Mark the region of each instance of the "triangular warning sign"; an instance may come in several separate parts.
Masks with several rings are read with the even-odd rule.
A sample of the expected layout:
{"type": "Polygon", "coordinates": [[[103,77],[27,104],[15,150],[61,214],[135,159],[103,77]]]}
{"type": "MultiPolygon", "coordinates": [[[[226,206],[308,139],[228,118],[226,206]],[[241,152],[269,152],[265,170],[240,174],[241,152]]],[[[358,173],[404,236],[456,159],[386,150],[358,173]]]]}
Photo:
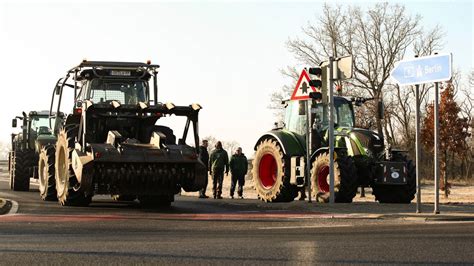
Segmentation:
{"type": "Polygon", "coordinates": [[[299,78],[291,97],[291,100],[302,100],[309,99],[309,93],[312,92],[317,92],[316,88],[309,85],[310,78],[306,70],[304,68],[299,78]]]}

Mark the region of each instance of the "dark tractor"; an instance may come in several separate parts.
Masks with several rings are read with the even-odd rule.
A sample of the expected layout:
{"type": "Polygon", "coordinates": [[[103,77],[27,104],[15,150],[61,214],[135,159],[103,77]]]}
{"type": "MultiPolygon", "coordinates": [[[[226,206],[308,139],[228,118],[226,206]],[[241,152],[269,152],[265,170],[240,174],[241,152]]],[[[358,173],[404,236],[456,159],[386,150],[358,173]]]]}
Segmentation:
{"type": "Polygon", "coordinates": [[[145,206],[169,206],[181,189],[188,191],[197,191],[203,188],[207,175],[205,166],[198,158],[198,114],[201,106],[197,104],[186,106],[176,106],[171,103],[164,104],[157,101],[157,75],[159,66],[148,63],[82,61],[82,63],[68,71],[65,77],[58,80],[50,109],[56,104],[59,112],[64,89],[74,89],[73,110],[62,125],[56,124],[55,127],[61,127],[55,146],[46,147],[41,151],[44,159],[45,182],[55,182],[57,198],[62,205],[87,206],[91,201],[92,196],[98,194],[109,194],[117,200],[133,200],[137,198],[145,206]],[[166,119],[172,115],[184,117],[186,121],[182,137],[177,139],[172,129],[166,126],[156,124],[158,120],[166,119]],[[194,147],[187,145],[186,141],[191,123],[193,130],[194,147]]]}
{"type": "MultiPolygon", "coordinates": [[[[38,178],[38,156],[42,147],[51,143],[55,143],[56,139],[49,125],[49,111],[32,111],[27,114],[23,111],[22,116],[15,117],[12,121],[12,127],[17,127],[17,122],[18,120],[22,121],[21,132],[17,134],[12,134],[11,139],[11,145],[12,149],[9,154],[9,165],[10,189],[17,191],[29,191],[30,179],[31,177],[38,178]]],[[[62,113],[58,117],[62,118],[62,113]]]]}
{"type": "MultiPolygon", "coordinates": [[[[357,191],[358,186],[371,186],[376,200],[382,203],[410,203],[416,193],[416,183],[415,168],[413,162],[407,158],[403,151],[392,149],[385,144],[382,135],[369,130],[355,127],[353,104],[360,105],[368,99],[361,98],[335,97],[335,128],[334,132],[335,148],[334,164],[335,186],[335,202],[351,202],[357,191]]],[[[303,191],[308,179],[305,175],[307,125],[307,100],[284,101],[286,112],[284,126],[267,132],[257,141],[255,157],[253,161],[253,179],[255,187],[260,198],[265,201],[292,201],[297,195],[299,191],[303,191]]],[[[311,189],[317,200],[327,202],[329,198],[329,180],[328,105],[326,101],[321,101],[321,93],[312,94],[319,100],[311,99],[311,130],[309,135],[311,146],[311,189]]]]}

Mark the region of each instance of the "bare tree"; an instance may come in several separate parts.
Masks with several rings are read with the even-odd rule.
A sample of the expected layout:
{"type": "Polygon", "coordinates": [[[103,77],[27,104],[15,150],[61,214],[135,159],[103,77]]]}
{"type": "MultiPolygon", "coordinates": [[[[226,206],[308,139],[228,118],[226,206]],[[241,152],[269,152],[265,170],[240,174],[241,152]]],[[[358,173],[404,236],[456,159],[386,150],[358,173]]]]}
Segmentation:
{"type": "MultiPolygon", "coordinates": [[[[363,94],[375,98],[376,102],[382,100],[384,90],[395,62],[401,59],[408,48],[420,34],[421,30],[419,24],[420,16],[411,16],[405,10],[404,6],[385,3],[378,3],[366,10],[355,6],[344,9],[340,6],[332,7],[326,3],[323,8],[323,14],[315,25],[310,24],[303,28],[304,37],[297,37],[287,42],[288,48],[302,64],[316,65],[330,56],[340,56],[346,54],[352,54],[355,61],[354,67],[355,73],[354,78],[346,83],[352,89],[359,89],[359,95],[363,94]]],[[[381,134],[384,126],[381,120],[376,119],[376,127],[381,134]]],[[[385,126],[385,134],[389,133],[390,129],[385,126]]]]}
{"type": "Polygon", "coordinates": [[[223,149],[227,151],[229,155],[229,156],[235,152],[235,151],[240,145],[237,141],[233,140],[228,141],[226,140],[221,140],[215,137],[215,136],[210,135],[205,137],[202,139],[208,140],[209,153],[210,152],[212,152],[215,148],[216,143],[219,141],[221,141],[223,146],[223,149]]]}
{"type": "Polygon", "coordinates": [[[289,67],[280,71],[283,75],[291,80],[291,85],[285,85],[277,91],[272,93],[270,103],[268,108],[274,110],[274,114],[277,120],[276,122],[283,121],[284,115],[284,106],[282,102],[289,99],[291,94],[294,89],[294,85],[297,81],[299,77],[299,74],[296,68],[287,66],[289,67]]]}
{"type": "Polygon", "coordinates": [[[467,122],[469,129],[468,128],[469,135],[467,141],[468,149],[466,149],[462,155],[462,163],[461,168],[462,172],[461,174],[466,180],[472,177],[472,170],[474,166],[474,131],[474,97],[471,92],[474,91],[474,70],[472,70],[468,77],[468,81],[467,86],[461,88],[460,91],[464,100],[460,104],[461,111],[461,115],[467,122]]]}

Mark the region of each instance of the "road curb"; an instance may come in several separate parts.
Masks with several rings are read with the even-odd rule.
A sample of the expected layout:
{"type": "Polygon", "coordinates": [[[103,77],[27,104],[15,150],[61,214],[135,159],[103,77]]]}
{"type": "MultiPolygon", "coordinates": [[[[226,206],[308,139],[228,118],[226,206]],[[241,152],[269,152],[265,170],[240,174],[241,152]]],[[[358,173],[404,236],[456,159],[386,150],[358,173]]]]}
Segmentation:
{"type": "Polygon", "coordinates": [[[381,218],[386,220],[393,219],[399,219],[407,221],[453,221],[451,222],[460,221],[474,221],[474,215],[469,213],[458,213],[436,214],[417,214],[397,213],[392,214],[387,214],[381,215],[381,218]]]}
{"type": "Polygon", "coordinates": [[[12,205],[11,201],[5,200],[7,199],[1,199],[0,197],[0,215],[1,215],[5,214],[9,212],[12,206],[12,205]]]}

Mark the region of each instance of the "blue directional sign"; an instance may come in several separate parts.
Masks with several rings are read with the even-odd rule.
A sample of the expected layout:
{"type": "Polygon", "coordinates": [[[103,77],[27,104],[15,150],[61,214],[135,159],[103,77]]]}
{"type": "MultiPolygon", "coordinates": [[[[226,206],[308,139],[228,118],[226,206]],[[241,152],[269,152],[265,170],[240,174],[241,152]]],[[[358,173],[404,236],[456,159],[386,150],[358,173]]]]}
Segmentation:
{"type": "Polygon", "coordinates": [[[399,85],[402,86],[411,85],[445,81],[450,80],[452,76],[452,58],[451,54],[443,54],[441,55],[437,55],[421,57],[397,62],[391,73],[391,77],[396,80],[399,85]]]}

